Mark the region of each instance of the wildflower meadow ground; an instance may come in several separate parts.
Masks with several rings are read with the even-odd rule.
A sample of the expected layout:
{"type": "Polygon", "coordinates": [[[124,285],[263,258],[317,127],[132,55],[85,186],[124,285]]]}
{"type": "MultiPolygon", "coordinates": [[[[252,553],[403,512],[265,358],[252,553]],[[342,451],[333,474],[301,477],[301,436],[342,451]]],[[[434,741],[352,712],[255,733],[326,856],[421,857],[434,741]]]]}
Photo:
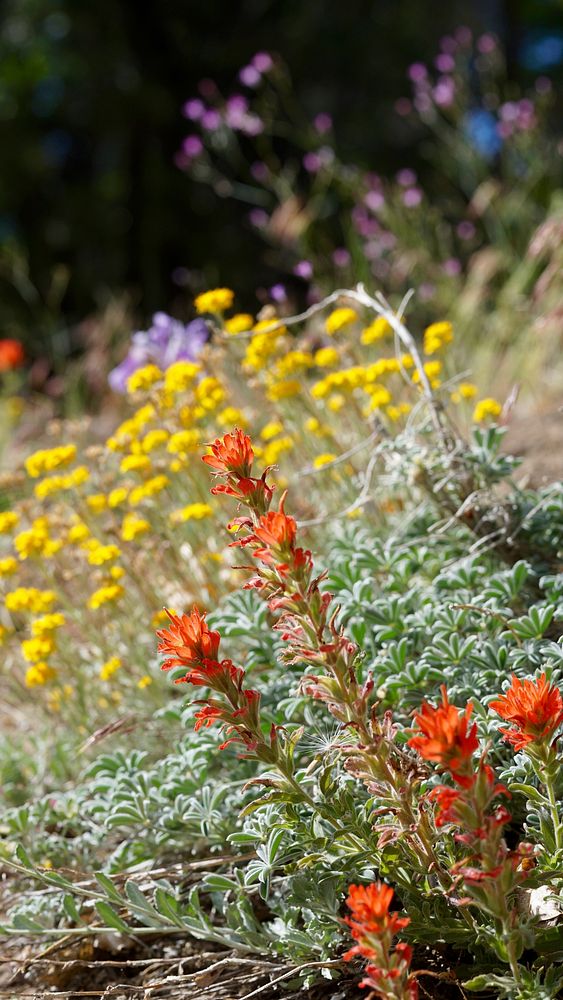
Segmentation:
{"type": "Polygon", "coordinates": [[[1,929],[16,986],[42,990],[46,974],[58,989],[122,987],[97,978],[107,961],[147,996],[256,996],[284,983],[290,995],[363,995],[375,998],[455,997],[466,993],[529,1000],[560,997],[563,825],[559,736],[563,719],[561,628],[563,492],[556,482],[534,490],[518,479],[518,462],[501,450],[512,401],[485,394],[455,362],[456,329],[446,315],[420,325],[415,301],[406,298],[394,306],[361,285],[337,290],[293,316],[269,304],[256,316],[236,311],[236,294],[226,286],[205,291],[194,300],[194,318],[184,325],[159,312],[109,378],[123,397],[123,418],[102,443],[87,420],[53,423],[40,447],[2,479],[1,541],[2,638],[7,734],[0,747],[3,780],[1,929]]]}

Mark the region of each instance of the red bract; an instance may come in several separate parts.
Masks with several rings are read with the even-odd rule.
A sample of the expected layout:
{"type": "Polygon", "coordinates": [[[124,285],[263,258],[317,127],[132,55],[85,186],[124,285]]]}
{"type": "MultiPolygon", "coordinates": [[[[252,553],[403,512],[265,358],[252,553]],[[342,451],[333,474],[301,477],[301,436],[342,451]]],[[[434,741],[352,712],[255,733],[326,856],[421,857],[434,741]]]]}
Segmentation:
{"type": "Polygon", "coordinates": [[[195,606],[190,614],[176,615],[167,610],[171,623],[171,628],[158,630],[156,634],[160,641],[158,645],[158,652],[163,653],[168,657],[162,665],[162,670],[168,670],[177,666],[194,665],[207,660],[216,661],[220,643],[220,636],[218,632],[210,631],[205,621],[205,617],[195,606]]]}
{"type": "Polygon", "coordinates": [[[520,750],[532,743],[540,743],[550,740],[563,720],[563,700],[561,692],[556,686],[548,683],[546,675],[542,673],[536,680],[527,680],[521,681],[513,674],[510,689],[489,705],[505,720],[513,724],[514,728],[501,730],[507,741],[513,745],[516,750],[520,750]]]}
{"type": "Polygon", "coordinates": [[[233,432],[225,434],[222,439],[218,438],[214,442],[209,444],[213,454],[203,456],[202,460],[209,466],[214,474],[232,474],[244,478],[249,477],[254,456],[250,438],[239,428],[235,428],[233,432]]]}
{"type": "Polygon", "coordinates": [[[353,916],[345,918],[346,922],[351,928],[352,936],[356,939],[371,934],[379,935],[388,932],[392,935],[410,924],[410,918],[401,918],[395,913],[389,913],[389,907],[394,894],[393,888],[379,881],[366,886],[349,885],[349,894],[346,902],[353,916]]]}
{"type": "Polygon", "coordinates": [[[436,826],[438,827],[459,822],[458,814],[455,807],[460,801],[462,797],[460,792],[452,788],[441,785],[432,789],[428,796],[429,800],[436,802],[437,806],[435,817],[436,826]]]}
{"type": "Polygon", "coordinates": [[[424,701],[419,712],[415,714],[415,721],[419,731],[408,741],[408,745],[415,749],[424,759],[438,763],[447,768],[458,783],[465,786],[474,780],[470,774],[472,754],[478,749],[477,727],[475,723],[469,728],[472,706],[470,702],[463,713],[449,703],[446,688],[442,685],[442,704],[436,708],[424,701]]]}
{"type": "Polygon", "coordinates": [[[22,344],[18,341],[10,338],[0,339],[0,372],[12,370],[22,365],[24,360],[24,352],[22,344]]]}
{"type": "Polygon", "coordinates": [[[185,675],[177,679],[174,683],[189,683],[195,686],[202,686],[209,687],[215,690],[225,692],[232,690],[233,686],[240,691],[245,676],[242,668],[237,667],[228,659],[220,661],[206,659],[197,664],[185,675]]]}
{"type": "Polygon", "coordinates": [[[196,732],[202,727],[209,728],[213,723],[222,719],[223,713],[219,708],[210,705],[206,705],[195,713],[195,724],[194,728],[196,732]]]}

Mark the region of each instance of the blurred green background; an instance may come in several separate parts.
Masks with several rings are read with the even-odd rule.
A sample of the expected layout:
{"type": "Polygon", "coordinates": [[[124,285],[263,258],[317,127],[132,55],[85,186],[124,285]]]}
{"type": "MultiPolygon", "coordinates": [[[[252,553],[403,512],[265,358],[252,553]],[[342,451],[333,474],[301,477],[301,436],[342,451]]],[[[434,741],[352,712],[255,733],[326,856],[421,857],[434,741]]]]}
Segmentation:
{"type": "Polygon", "coordinates": [[[384,174],[421,162],[420,134],[394,114],[394,100],[410,92],[405,72],[412,61],[431,59],[441,36],[463,23],[479,31],[495,31],[507,52],[510,74],[524,85],[544,70],[554,79],[560,78],[563,49],[563,9],[559,0],[455,0],[447,4],[416,0],[349,0],[345,3],[286,0],[205,0],[145,0],[141,3],[96,0],[4,0],[0,48],[0,268],[0,321],[2,337],[27,326],[28,351],[39,353],[47,316],[59,312],[69,324],[104,306],[112,294],[128,289],[140,320],[156,309],[178,310],[202,281],[222,281],[249,293],[258,285],[275,281],[259,239],[246,220],[247,208],[194,182],[173,163],[187,128],[180,109],[202,77],[211,77],[228,90],[239,68],[259,49],[279,52],[291,69],[298,98],[311,116],[322,109],[334,115],[337,151],[344,158],[384,174]],[[540,55],[530,67],[530,43],[540,55]]]}

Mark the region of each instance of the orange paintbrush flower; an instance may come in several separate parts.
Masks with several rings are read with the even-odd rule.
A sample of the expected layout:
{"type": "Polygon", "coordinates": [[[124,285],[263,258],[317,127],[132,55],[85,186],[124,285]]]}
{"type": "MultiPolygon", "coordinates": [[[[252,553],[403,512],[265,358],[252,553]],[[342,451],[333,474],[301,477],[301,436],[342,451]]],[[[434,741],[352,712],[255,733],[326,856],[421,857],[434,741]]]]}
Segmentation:
{"type": "Polygon", "coordinates": [[[222,439],[218,438],[208,445],[213,453],[202,457],[203,462],[207,464],[215,475],[228,474],[233,474],[238,477],[249,478],[254,457],[251,440],[240,428],[235,428],[233,432],[226,433],[222,439]]]}
{"type": "Polygon", "coordinates": [[[24,352],[22,344],[18,340],[8,338],[4,339],[0,339],[0,372],[4,372],[15,369],[23,364],[24,360],[24,352]]]}
{"type": "Polygon", "coordinates": [[[388,932],[393,935],[407,926],[410,922],[410,917],[401,918],[395,913],[389,913],[389,907],[394,895],[394,891],[391,886],[379,881],[365,886],[355,885],[349,885],[349,894],[346,902],[353,916],[344,918],[351,929],[352,935],[355,939],[371,934],[378,935],[388,932]]]}
{"type": "Polygon", "coordinates": [[[513,674],[510,689],[496,700],[490,703],[490,707],[515,728],[501,730],[507,741],[513,745],[516,750],[520,750],[532,743],[541,743],[552,738],[563,719],[563,697],[558,687],[548,683],[546,675],[542,673],[536,680],[527,680],[521,681],[513,674]]]}
{"type": "Polygon", "coordinates": [[[216,661],[220,643],[220,636],[218,632],[210,631],[205,621],[205,617],[195,606],[190,614],[175,615],[166,610],[171,622],[170,628],[158,630],[156,634],[160,641],[158,647],[159,652],[164,654],[168,657],[162,665],[162,670],[168,670],[177,666],[191,666],[201,663],[206,660],[216,661]]]}
{"type": "Polygon", "coordinates": [[[408,745],[417,751],[424,759],[438,763],[447,768],[458,783],[462,785],[471,784],[473,780],[471,759],[474,751],[478,749],[477,727],[474,723],[469,729],[469,722],[472,710],[471,702],[467,705],[465,711],[461,712],[454,706],[449,703],[446,688],[442,685],[442,704],[435,708],[426,702],[422,704],[420,711],[415,714],[415,722],[419,729],[414,731],[415,735],[408,741],[408,745]]]}

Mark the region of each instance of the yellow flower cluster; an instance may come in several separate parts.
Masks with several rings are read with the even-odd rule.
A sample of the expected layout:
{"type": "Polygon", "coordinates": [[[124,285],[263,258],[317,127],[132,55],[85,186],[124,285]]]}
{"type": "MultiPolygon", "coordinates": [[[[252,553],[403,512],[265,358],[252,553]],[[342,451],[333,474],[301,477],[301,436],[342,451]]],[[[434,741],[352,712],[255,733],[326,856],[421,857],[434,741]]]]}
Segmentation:
{"type": "Polygon", "coordinates": [[[213,509],[208,503],[197,502],[188,505],[181,509],[172,511],[169,518],[175,523],[185,522],[191,520],[201,520],[212,515],[213,509]]]}
{"type": "Polygon", "coordinates": [[[432,355],[451,343],[453,339],[453,328],[451,322],[443,321],[432,324],[425,329],[423,347],[426,355],[432,355]]]}
{"type": "Polygon", "coordinates": [[[43,591],[34,587],[20,587],[15,590],[10,592],[5,595],[5,606],[8,611],[15,613],[25,611],[29,611],[33,613],[43,613],[49,611],[52,607],[56,600],[56,595],[54,591],[49,590],[43,591]]]}
{"type": "Polygon", "coordinates": [[[358,315],[356,311],[349,307],[341,307],[336,309],[326,318],[325,325],[325,329],[328,335],[331,336],[348,326],[354,323],[358,319],[358,315]]]}
{"type": "Polygon", "coordinates": [[[81,465],[77,467],[69,473],[63,476],[57,475],[52,476],[42,479],[34,488],[35,495],[40,501],[53,494],[64,490],[73,489],[83,484],[89,479],[90,473],[86,466],[81,465]]]}
{"type": "Polygon", "coordinates": [[[494,419],[500,415],[502,411],[502,407],[500,403],[492,398],[488,397],[481,400],[476,404],[473,415],[473,420],[478,423],[483,422],[489,418],[494,419]]]}
{"type": "Polygon", "coordinates": [[[24,464],[28,475],[32,478],[38,478],[46,473],[53,471],[58,468],[66,466],[72,463],[76,457],[77,447],[73,444],[59,446],[51,449],[45,449],[39,450],[27,457],[24,464]]]}
{"type": "Polygon", "coordinates": [[[210,313],[221,313],[231,308],[234,300],[234,293],[231,289],[225,288],[218,288],[204,292],[197,296],[194,303],[196,310],[199,314],[210,313]]]}

